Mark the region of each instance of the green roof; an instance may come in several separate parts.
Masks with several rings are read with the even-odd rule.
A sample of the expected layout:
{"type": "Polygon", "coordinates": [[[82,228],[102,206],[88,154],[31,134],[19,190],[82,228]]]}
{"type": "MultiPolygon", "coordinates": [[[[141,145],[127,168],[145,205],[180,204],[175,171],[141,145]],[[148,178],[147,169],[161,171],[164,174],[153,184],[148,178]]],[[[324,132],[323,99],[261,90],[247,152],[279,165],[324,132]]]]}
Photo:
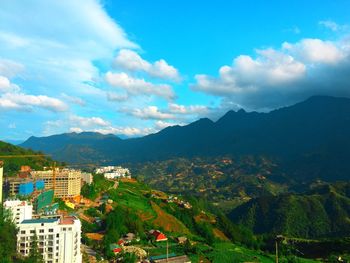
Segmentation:
{"type": "Polygon", "coordinates": [[[110,244],[110,249],[113,250],[117,248],[121,248],[118,244],[112,243],[114,244],[110,244]]]}
{"type": "MultiPolygon", "coordinates": [[[[153,260],[166,259],[167,257],[167,255],[160,255],[158,256],[151,256],[150,259],[153,260]]],[[[168,253],[168,258],[175,257],[176,257],[176,254],[174,253],[170,253],[169,255],[168,253]]]]}
{"type": "Polygon", "coordinates": [[[23,224],[34,224],[38,223],[36,224],[43,223],[53,223],[57,221],[59,219],[54,218],[50,219],[52,218],[48,219],[30,219],[24,220],[20,223],[23,224]]]}

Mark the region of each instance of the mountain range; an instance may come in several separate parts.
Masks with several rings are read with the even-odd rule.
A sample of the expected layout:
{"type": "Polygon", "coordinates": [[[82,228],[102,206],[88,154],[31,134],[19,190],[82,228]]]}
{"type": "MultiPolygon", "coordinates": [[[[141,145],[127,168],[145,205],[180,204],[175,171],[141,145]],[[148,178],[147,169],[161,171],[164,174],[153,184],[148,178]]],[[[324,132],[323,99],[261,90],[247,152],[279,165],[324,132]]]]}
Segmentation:
{"type": "Polygon", "coordinates": [[[138,138],[122,139],[114,135],[104,135],[92,132],[74,133],[69,133],[44,137],[31,137],[19,146],[49,153],[56,159],[70,163],[84,163],[117,164],[164,160],[176,157],[189,158],[199,156],[206,157],[225,156],[264,156],[273,160],[278,163],[282,171],[287,173],[293,178],[306,180],[323,179],[331,181],[349,178],[350,170],[348,164],[350,160],[350,99],[324,96],[314,96],[302,102],[266,113],[239,111],[230,111],[215,122],[207,118],[201,119],[185,126],[174,126],[166,128],[157,133],[138,138]]]}

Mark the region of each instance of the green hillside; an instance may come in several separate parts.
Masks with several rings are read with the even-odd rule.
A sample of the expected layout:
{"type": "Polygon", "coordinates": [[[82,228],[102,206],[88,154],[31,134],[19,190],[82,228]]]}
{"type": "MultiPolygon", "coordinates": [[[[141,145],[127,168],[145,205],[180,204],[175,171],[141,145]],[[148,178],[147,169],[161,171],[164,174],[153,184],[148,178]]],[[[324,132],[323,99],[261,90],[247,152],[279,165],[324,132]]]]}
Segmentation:
{"type": "MultiPolygon", "coordinates": [[[[5,175],[11,176],[15,174],[19,170],[22,165],[28,165],[34,169],[41,169],[45,166],[52,166],[53,161],[50,157],[46,156],[40,156],[36,157],[28,157],[22,158],[24,157],[12,158],[0,158],[0,160],[4,161],[4,171],[5,175]]],[[[43,153],[30,150],[1,141],[0,142],[0,156],[19,155],[32,155],[41,154],[43,153]]]]}
{"type": "MultiPolygon", "coordinates": [[[[90,186],[84,186],[83,191],[84,195],[96,199],[113,200],[113,202],[107,202],[98,207],[87,209],[82,217],[83,227],[83,240],[101,254],[101,256],[113,257],[109,252],[109,245],[116,242],[125,234],[129,232],[135,233],[140,239],[132,245],[145,249],[150,256],[166,254],[166,246],[164,242],[156,243],[145,234],[151,229],[160,229],[168,238],[169,252],[179,255],[187,254],[195,262],[202,260],[209,262],[244,262],[248,261],[261,262],[274,262],[274,257],[268,253],[262,252],[259,248],[259,240],[248,231],[235,225],[223,214],[214,208],[212,209],[208,203],[194,198],[189,199],[155,190],[144,184],[136,181],[130,180],[121,181],[117,187],[106,180],[101,176],[95,176],[94,184],[90,186]],[[86,215],[93,217],[98,217],[102,220],[102,224],[90,223],[86,221],[86,215]],[[187,237],[189,242],[181,245],[176,243],[176,237],[187,237]],[[90,238],[92,232],[103,236],[100,242],[90,238]],[[96,191],[102,184],[106,187],[100,192],[96,191]],[[190,204],[186,209],[183,203],[190,204]]],[[[290,257],[290,254],[281,255],[281,259],[290,257]]]]}
{"type": "Polygon", "coordinates": [[[290,193],[277,196],[269,196],[253,199],[233,210],[230,214],[230,218],[238,224],[242,224],[257,234],[282,234],[293,237],[312,238],[335,237],[345,237],[350,235],[350,183],[336,183],[334,184],[324,184],[314,185],[311,190],[304,194],[294,194],[290,193]]]}

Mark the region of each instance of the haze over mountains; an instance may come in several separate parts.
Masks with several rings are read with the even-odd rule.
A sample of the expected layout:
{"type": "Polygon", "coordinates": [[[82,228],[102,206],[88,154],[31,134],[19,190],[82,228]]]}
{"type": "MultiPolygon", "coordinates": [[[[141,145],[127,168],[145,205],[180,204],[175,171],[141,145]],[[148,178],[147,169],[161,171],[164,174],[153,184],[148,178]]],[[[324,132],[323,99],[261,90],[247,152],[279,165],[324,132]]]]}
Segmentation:
{"type": "Polygon", "coordinates": [[[47,137],[31,137],[19,146],[42,151],[52,155],[56,159],[70,163],[116,163],[139,162],[161,160],[177,157],[212,156],[224,156],[261,155],[275,160],[294,178],[311,179],[320,178],[332,181],[340,179],[348,179],[350,174],[350,168],[344,165],[350,161],[350,99],[321,96],[316,96],[295,105],[275,110],[268,113],[246,112],[240,109],[238,112],[230,111],[216,122],[204,118],[185,126],[175,126],[166,128],[160,132],[139,138],[121,139],[114,135],[105,135],[90,132],[61,134],[47,137]]]}

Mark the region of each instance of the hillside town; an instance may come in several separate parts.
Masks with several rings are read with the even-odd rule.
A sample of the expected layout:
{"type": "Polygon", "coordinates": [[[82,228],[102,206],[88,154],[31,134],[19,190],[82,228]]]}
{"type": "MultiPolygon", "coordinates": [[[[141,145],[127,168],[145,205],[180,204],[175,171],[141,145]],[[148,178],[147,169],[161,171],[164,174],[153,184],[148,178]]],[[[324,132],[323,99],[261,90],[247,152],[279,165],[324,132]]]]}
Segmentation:
{"type": "MultiPolygon", "coordinates": [[[[118,238],[109,242],[108,247],[109,261],[105,254],[95,251],[93,247],[89,247],[90,242],[101,242],[105,236],[103,232],[85,231],[84,226],[89,225],[102,225],[101,216],[93,215],[92,211],[103,206],[107,214],[115,208],[112,200],[107,193],[109,189],[118,189],[119,182],[137,182],[131,176],[129,169],[119,166],[109,166],[96,168],[93,173],[84,172],[78,169],[52,167],[41,170],[35,170],[26,165],[22,166],[15,176],[4,178],[3,162],[1,163],[0,178],[3,185],[0,190],[1,201],[7,215],[16,226],[17,230],[17,252],[21,257],[26,258],[33,252],[33,243],[37,248],[39,253],[45,263],[113,262],[125,262],[125,255],[135,255],[137,262],[191,262],[187,255],[179,255],[168,252],[168,238],[160,229],[150,229],[143,233],[126,232],[118,238]],[[92,198],[88,198],[81,193],[93,185],[95,180],[101,180],[109,186],[92,198]],[[166,253],[154,255],[143,249],[146,243],[142,242],[140,235],[151,244],[166,243],[166,253]]],[[[175,196],[164,197],[155,191],[149,197],[165,202],[174,203],[189,210],[192,205],[175,196]]],[[[176,241],[182,243],[186,241],[187,237],[183,237],[176,241]]]]}

